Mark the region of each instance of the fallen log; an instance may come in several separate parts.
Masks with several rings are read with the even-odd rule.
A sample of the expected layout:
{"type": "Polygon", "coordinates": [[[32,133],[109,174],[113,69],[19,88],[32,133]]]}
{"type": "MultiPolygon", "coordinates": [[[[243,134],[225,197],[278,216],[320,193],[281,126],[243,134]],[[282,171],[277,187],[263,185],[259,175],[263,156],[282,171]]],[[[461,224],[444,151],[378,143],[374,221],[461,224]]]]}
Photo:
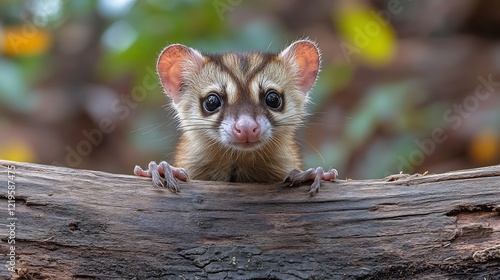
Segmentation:
{"type": "Polygon", "coordinates": [[[342,181],[324,183],[319,193],[311,197],[306,195],[308,187],[288,188],[274,184],[244,184],[198,181],[182,182],[180,194],[153,187],[147,178],[0,160],[1,220],[6,226],[1,229],[0,276],[4,278],[35,279],[326,279],[446,279],[500,279],[500,166],[496,166],[431,175],[393,176],[384,180],[342,181]]]}

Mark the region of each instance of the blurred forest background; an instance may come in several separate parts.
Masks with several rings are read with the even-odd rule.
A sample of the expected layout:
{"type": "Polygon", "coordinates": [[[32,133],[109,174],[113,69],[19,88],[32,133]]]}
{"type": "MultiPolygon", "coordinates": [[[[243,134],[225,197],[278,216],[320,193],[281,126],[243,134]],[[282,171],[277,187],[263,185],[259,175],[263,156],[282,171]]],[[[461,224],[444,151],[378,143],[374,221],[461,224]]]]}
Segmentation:
{"type": "Polygon", "coordinates": [[[163,94],[154,71],[158,53],[169,43],[182,43],[205,52],[261,50],[278,52],[295,39],[307,37],[317,41],[323,53],[322,71],[312,94],[310,124],[300,132],[305,164],[309,167],[336,167],[343,179],[379,178],[398,172],[438,172],[496,164],[500,162],[500,1],[460,0],[450,1],[436,0],[310,1],[186,0],[103,0],[99,1],[57,0],[0,0],[0,158],[79,168],[131,174],[135,163],[145,167],[150,160],[171,159],[177,139],[176,124],[166,107],[168,100],[163,94]]]}

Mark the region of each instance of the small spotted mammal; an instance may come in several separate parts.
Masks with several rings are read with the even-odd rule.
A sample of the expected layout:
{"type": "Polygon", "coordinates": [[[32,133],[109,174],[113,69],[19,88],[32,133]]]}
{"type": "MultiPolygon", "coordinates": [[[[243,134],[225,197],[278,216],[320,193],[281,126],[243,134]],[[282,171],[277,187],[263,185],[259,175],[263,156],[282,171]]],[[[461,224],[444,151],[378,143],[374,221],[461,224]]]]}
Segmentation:
{"type": "Polygon", "coordinates": [[[295,136],[297,128],[304,124],[306,114],[305,105],[308,100],[308,93],[315,82],[320,68],[320,52],[315,43],[309,40],[298,40],[278,54],[258,52],[239,53],[203,54],[196,50],[180,44],[169,45],[160,54],[157,65],[157,69],[164,91],[170,98],[180,125],[181,134],[172,166],[164,160],[158,164],[154,161],[150,162],[147,171],[136,165],[134,173],[139,176],[151,177],[154,185],[168,188],[176,193],[179,189],[178,181],[188,179],[236,182],[274,182],[283,181],[290,185],[298,185],[309,180],[313,181],[309,194],[317,193],[322,180],[334,180],[338,175],[334,168],[325,173],[321,167],[301,171],[302,162],[295,136]]]}

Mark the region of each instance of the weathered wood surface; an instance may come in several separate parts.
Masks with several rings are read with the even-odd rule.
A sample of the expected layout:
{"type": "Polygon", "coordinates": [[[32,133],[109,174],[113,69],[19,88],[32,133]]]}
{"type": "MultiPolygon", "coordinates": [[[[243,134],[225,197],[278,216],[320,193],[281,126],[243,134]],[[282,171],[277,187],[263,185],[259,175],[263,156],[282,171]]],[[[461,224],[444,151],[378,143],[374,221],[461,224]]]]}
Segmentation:
{"type": "MultiPolygon", "coordinates": [[[[15,166],[16,216],[15,242],[16,268],[13,278],[34,279],[335,279],[500,279],[500,166],[433,175],[415,176],[389,182],[374,180],[325,183],[319,193],[312,197],[306,196],[307,187],[286,188],[275,185],[240,184],[194,181],[182,184],[180,195],[156,188],[145,178],[6,161],[0,161],[1,209],[2,224],[8,224],[7,202],[8,166],[15,166]]],[[[12,277],[5,265],[9,261],[8,227],[2,227],[1,234],[0,276],[6,278],[12,277]]]]}

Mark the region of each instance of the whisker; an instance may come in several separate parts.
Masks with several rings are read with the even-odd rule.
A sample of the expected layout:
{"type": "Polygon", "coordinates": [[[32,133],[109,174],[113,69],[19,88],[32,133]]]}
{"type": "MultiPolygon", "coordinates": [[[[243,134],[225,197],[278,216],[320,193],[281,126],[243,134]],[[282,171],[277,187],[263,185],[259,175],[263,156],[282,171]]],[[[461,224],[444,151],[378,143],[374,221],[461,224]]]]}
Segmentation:
{"type": "Polygon", "coordinates": [[[165,123],[159,123],[161,124],[156,123],[154,124],[147,125],[136,129],[135,129],[131,131],[130,132],[130,133],[134,133],[138,131],[150,128],[150,127],[159,126],[163,125],[165,123]]]}
{"type": "Polygon", "coordinates": [[[182,129],[183,132],[200,131],[208,131],[212,129],[210,128],[198,128],[194,127],[196,128],[182,129]]]}
{"type": "Polygon", "coordinates": [[[330,113],[324,113],[320,112],[312,115],[308,117],[308,121],[312,124],[314,123],[335,124],[344,123],[348,123],[352,121],[353,117],[348,116],[338,115],[330,113]]]}
{"type": "Polygon", "coordinates": [[[218,121],[216,120],[208,119],[193,117],[188,120],[186,121],[198,121],[212,123],[217,123],[218,121]]]}
{"type": "Polygon", "coordinates": [[[160,128],[161,127],[167,123],[165,122],[163,123],[162,123],[148,130],[149,131],[142,132],[142,134],[146,134],[151,132],[155,130],[160,128]]]}
{"type": "Polygon", "coordinates": [[[319,151],[319,150],[316,149],[310,142],[306,141],[304,141],[307,145],[313,149],[319,156],[321,159],[324,165],[326,162],[324,158],[319,151]]]}
{"type": "Polygon", "coordinates": [[[170,144],[174,138],[178,138],[176,136],[178,135],[167,135],[167,136],[160,138],[158,138],[152,141],[152,143],[158,142],[162,142],[162,141],[167,139],[170,138],[169,141],[170,144]]]}

